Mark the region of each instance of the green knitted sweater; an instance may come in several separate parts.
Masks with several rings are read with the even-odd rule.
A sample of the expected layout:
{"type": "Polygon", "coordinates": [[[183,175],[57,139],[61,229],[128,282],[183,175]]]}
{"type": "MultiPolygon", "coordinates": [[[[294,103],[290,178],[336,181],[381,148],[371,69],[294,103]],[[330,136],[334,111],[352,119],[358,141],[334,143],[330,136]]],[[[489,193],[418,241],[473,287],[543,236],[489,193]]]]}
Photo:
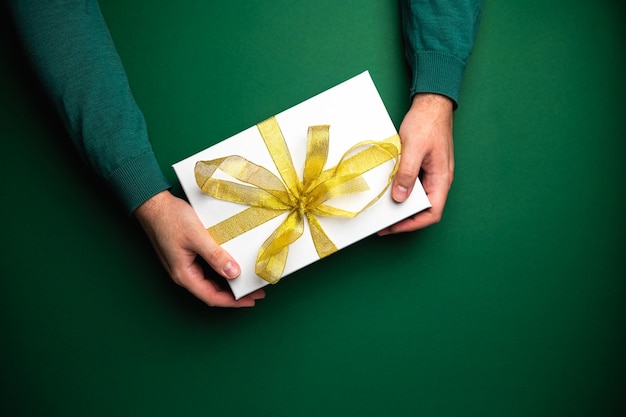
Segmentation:
{"type": "MultiPolygon", "coordinates": [[[[75,146],[88,163],[113,189],[128,212],[132,212],[147,199],[170,187],[158,164],[149,141],[145,120],[132,95],[122,63],[118,55],[96,0],[7,0],[18,30],[34,67],[64,123],[75,146]]],[[[411,94],[422,92],[433,92],[445,95],[457,102],[462,75],[472,48],[480,14],[480,0],[404,0],[402,6],[407,58],[413,72],[411,94]]]]}

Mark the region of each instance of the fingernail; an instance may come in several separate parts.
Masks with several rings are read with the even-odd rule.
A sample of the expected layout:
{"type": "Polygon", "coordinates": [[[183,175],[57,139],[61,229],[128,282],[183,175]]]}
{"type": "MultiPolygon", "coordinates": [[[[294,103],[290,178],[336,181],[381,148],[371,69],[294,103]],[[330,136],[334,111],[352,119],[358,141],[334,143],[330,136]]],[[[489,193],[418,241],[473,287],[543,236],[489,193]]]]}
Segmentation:
{"type": "Polygon", "coordinates": [[[223,273],[229,278],[236,278],[240,273],[239,269],[237,265],[231,261],[228,261],[225,265],[223,269],[223,273]]]}
{"type": "Polygon", "coordinates": [[[403,186],[398,184],[395,188],[395,192],[394,195],[395,199],[399,200],[403,200],[407,198],[408,193],[408,189],[407,188],[403,186]]]}

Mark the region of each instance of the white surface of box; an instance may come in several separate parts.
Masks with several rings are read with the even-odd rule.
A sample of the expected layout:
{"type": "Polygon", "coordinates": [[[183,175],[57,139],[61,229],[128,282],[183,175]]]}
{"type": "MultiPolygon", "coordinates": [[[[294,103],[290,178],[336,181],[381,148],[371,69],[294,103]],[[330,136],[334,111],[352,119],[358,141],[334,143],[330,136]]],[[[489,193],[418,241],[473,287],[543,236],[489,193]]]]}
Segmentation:
{"type": "MultiPolygon", "coordinates": [[[[330,143],[326,168],[335,166],[346,151],[354,145],[365,140],[381,141],[395,134],[396,130],[368,72],[364,72],[275,116],[279,124],[290,152],[296,170],[301,179],[306,153],[306,140],[308,127],[315,125],[330,125],[330,143]]],[[[232,155],[239,155],[279,175],[261,136],[255,125],[229,138],[173,165],[175,171],[190,203],[203,223],[207,228],[247,208],[243,205],[219,200],[203,193],[196,183],[194,169],[196,162],[232,155]]],[[[318,220],[326,233],[337,247],[341,249],[382,229],[429,207],[429,202],[419,181],[408,200],[400,205],[391,199],[390,189],[371,207],[352,219],[318,216],[318,220]]],[[[221,245],[240,263],[241,275],[228,283],[237,299],[268,284],[255,274],[255,264],[258,251],[263,243],[282,222],[287,212],[221,245]]],[[[369,185],[370,191],[331,199],[328,204],[347,210],[358,210],[379,193],[386,184],[393,165],[390,161],[362,175],[369,185]]],[[[289,247],[289,253],[283,277],[319,259],[310,236],[307,224],[304,234],[289,247]]]]}

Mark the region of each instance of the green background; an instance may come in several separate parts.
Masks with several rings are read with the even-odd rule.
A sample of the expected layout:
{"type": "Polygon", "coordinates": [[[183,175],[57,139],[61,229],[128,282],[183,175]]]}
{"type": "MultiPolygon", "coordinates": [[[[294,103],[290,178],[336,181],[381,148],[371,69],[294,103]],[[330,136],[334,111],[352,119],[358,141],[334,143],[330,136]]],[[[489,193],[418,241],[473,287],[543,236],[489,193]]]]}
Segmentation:
{"type": "MultiPolygon", "coordinates": [[[[0,286],[2,412],[11,416],[198,416],[203,415],[420,416],[614,416],[626,414],[625,262],[626,206],[625,42],[624,8],[619,1],[486,0],[476,45],[464,79],[460,108],[455,115],[456,176],[442,223],[412,234],[368,238],[283,280],[252,310],[209,309],[170,281],[138,225],[126,216],[106,188],[80,162],[24,60],[3,5],[0,32],[1,149],[0,286]]],[[[168,178],[176,180],[169,165],[367,69],[373,77],[397,127],[407,107],[408,73],[403,59],[398,4],[394,1],[118,1],[102,0],[102,9],[126,68],[136,98],[145,114],[157,157],[168,178]]]]}

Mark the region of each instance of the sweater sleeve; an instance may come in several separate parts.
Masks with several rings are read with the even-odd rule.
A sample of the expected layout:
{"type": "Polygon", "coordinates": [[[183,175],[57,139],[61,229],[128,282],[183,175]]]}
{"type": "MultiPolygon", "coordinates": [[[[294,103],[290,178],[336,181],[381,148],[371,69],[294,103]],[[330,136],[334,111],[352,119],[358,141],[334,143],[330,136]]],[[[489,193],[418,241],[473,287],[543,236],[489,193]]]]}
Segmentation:
{"type": "Polygon", "coordinates": [[[132,95],[126,74],[96,0],[8,0],[8,4],[27,53],[37,74],[61,117],[75,146],[91,168],[111,186],[129,213],[155,194],[170,187],[157,162],[148,138],[145,120],[132,95]]]}
{"type": "Polygon", "coordinates": [[[457,108],[462,76],[471,52],[478,27],[481,11],[481,0],[402,0],[403,29],[405,37],[406,55],[412,74],[411,95],[422,92],[436,93],[444,95],[452,99],[457,108]]]}

